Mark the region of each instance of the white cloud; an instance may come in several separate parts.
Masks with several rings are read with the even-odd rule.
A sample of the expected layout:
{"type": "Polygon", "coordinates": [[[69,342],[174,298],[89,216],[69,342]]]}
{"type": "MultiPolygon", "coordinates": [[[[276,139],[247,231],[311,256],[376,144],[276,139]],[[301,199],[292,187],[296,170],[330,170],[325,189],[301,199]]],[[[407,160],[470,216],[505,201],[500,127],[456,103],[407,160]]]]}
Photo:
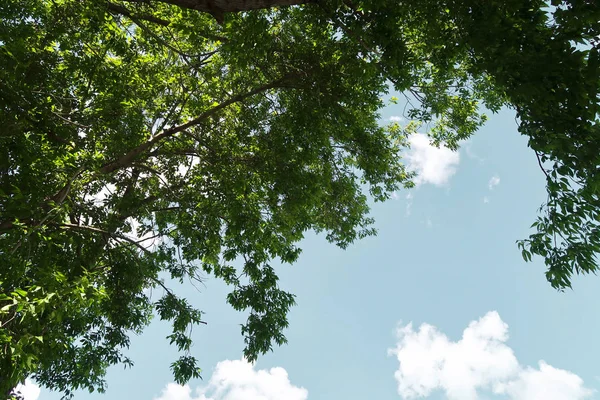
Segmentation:
{"type": "Polygon", "coordinates": [[[306,400],[309,392],[303,388],[292,385],[289,380],[286,370],[280,367],[272,368],[268,370],[255,370],[252,364],[242,360],[226,360],[218,363],[212,376],[207,385],[196,389],[196,394],[192,396],[192,389],[187,385],[183,386],[172,383],[168,384],[159,397],[153,400],[278,400],[282,399],[291,400],[306,400]]]}
{"type": "Polygon", "coordinates": [[[429,138],[423,134],[418,133],[413,135],[409,139],[410,149],[406,157],[408,161],[408,168],[418,174],[415,180],[416,184],[430,183],[438,186],[442,186],[448,183],[450,178],[455,174],[458,165],[460,161],[460,156],[458,152],[455,152],[445,147],[438,148],[430,144],[429,138]]]}
{"type": "Polygon", "coordinates": [[[534,369],[530,367],[522,371],[516,381],[512,381],[495,389],[497,393],[501,393],[508,394],[511,399],[516,400],[561,400],[566,399],[571,400],[584,399],[591,396],[593,392],[583,386],[583,380],[578,376],[568,371],[555,368],[540,360],[539,365],[539,369],[534,369]]]}
{"type": "Polygon", "coordinates": [[[488,196],[484,196],[483,199],[483,203],[487,204],[488,203],[490,202],[490,198],[488,196]]]}
{"type": "Polygon", "coordinates": [[[39,386],[29,379],[26,379],[24,385],[20,384],[16,387],[16,391],[21,393],[24,399],[25,400],[37,400],[39,396],[41,391],[39,386]]]}
{"type": "Polygon", "coordinates": [[[592,392],[584,387],[581,378],[567,371],[557,369],[540,361],[540,369],[525,368],[520,365],[511,348],[505,344],[508,338],[508,325],[502,321],[497,312],[493,311],[476,321],[472,321],[464,331],[461,339],[454,342],[431,325],[422,324],[416,332],[411,324],[398,327],[398,344],[389,352],[396,356],[400,364],[395,376],[398,383],[398,392],[403,399],[423,398],[438,390],[443,390],[449,400],[478,400],[480,390],[491,390],[495,393],[508,395],[511,400],[580,400],[588,398],[592,392]]]}
{"type": "Polygon", "coordinates": [[[183,386],[175,383],[169,383],[166,387],[162,392],[160,397],[153,399],[158,400],[181,400],[204,399],[204,396],[198,397],[192,397],[192,392],[191,388],[187,384],[183,386]]]}
{"type": "Polygon", "coordinates": [[[495,186],[496,186],[500,184],[500,180],[499,176],[495,175],[491,177],[488,183],[488,186],[489,190],[493,190],[495,186]]]}
{"type": "Polygon", "coordinates": [[[401,122],[405,120],[403,117],[399,116],[392,116],[388,119],[392,122],[401,122]]]}

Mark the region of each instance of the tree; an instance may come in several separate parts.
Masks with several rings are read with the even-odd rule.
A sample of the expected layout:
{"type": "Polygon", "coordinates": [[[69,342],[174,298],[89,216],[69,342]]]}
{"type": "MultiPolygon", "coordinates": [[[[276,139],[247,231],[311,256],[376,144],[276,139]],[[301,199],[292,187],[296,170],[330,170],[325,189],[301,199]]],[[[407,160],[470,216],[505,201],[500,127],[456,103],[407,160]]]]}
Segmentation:
{"type": "Polygon", "coordinates": [[[596,271],[599,246],[600,163],[598,122],[600,6],[592,0],[541,1],[517,0],[421,0],[415,3],[380,0],[263,0],[241,1],[205,0],[10,0],[0,3],[0,255],[4,267],[0,271],[0,394],[10,397],[15,386],[31,375],[42,385],[71,396],[74,389],[103,390],[106,367],[132,361],[121,355],[131,333],[143,330],[154,313],[174,326],[169,339],[183,354],[171,367],[178,383],[200,375],[197,361],[190,353],[189,326],[203,322],[202,313],[168,287],[167,280],[201,279],[201,273],[221,278],[233,288],[226,300],[236,309],[250,312],[242,329],[249,361],[285,341],[286,315],[295,298],[278,288],[272,259],[293,263],[301,253],[297,245],[307,231],[325,232],[328,240],[342,247],[373,232],[366,194],[381,202],[400,187],[411,187],[412,172],[406,170],[400,157],[410,135],[425,125],[433,142],[454,149],[486,121],[480,106],[496,111],[503,106],[513,107],[547,178],[548,202],[542,206],[535,233],[520,243],[525,260],[536,254],[546,258],[548,281],[558,289],[569,287],[572,273],[596,271]],[[405,94],[410,124],[382,126],[378,123],[381,96],[391,88],[405,94]],[[150,299],[149,288],[163,292],[158,300],[150,299]]]}

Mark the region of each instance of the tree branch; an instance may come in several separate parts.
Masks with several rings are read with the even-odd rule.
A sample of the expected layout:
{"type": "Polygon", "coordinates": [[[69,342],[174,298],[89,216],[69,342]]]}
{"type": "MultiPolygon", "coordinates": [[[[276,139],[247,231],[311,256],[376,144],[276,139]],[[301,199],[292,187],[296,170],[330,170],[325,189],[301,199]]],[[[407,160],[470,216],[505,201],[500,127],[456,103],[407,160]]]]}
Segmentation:
{"type": "Polygon", "coordinates": [[[128,16],[134,23],[151,36],[162,45],[184,58],[185,61],[189,64],[188,58],[201,58],[200,64],[195,67],[198,67],[206,63],[206,62],[210,57],[218,52],[218,50],[212,51],[207,53],[203,53],[195,55],[186,53],[177,48],[170,44],[162,38],[140,21],[143,19],[148,19],[149,17],[145,18],[141,18],[138,16],[129,14],[128,16]]]}
{"type": "Polygon", "coordinates": [[[81,230],[107,235],[116,239],[121,239],[126,241],[134,245],[147,254],[150,254],[150,251],[141,245],[140,243],[133,239],[121,234],[115,233],[110,232],[102,229],[90,226],[71,224],[64,223],[59,225],[59,227],[67,229],[81,230]]]}
{"type": "Polygon", "coordinates": [[[538,151],[534,151],[536,155],[538,163],[539,166],[542,171],[545,175],[548,180],[550,180],[550,177],[544,167],[543,167],[541,159],[539,154],[538,151]]]}
{"type": "Polygon", "coordinates": [[[246,93],[236,95],[214,107],[206,111],[196,118],[184,124],[164,130],[163,132],[155,136],[150,140],[132,149],[127,153],[115,160],[107,164],[100,168],[100,173],[105,174],[113,172],[119,169],[130,165],[139,155],[153,146],[162,140],[172,136],[191,127],[199,124],[206,119],[212,116],[221,110],[233,104],[244,100],[255,95],[277,87],[287,78],[285,77],[279,79],[258,87],[246,93]]]}
{"type": "Polygon", "coordinates": [[[134,19],[143,20],[161,25],[166,27],[170,25],[169,21],[162,19],[149,15],[133,14],[130,10],[123,6],[108,1],[107,6],[108,10],[122,15],[134,20],[134,19]]]}
{"type": "Polygon", "coordinates": [[[157,0],[161,2],[174,5],[179,7],[191,9],[211,14],[220,24],[224,13],[249,11],[263,9],[286,6],[298,5],[310,3],[314,3],[318,0],[157,0]]]}

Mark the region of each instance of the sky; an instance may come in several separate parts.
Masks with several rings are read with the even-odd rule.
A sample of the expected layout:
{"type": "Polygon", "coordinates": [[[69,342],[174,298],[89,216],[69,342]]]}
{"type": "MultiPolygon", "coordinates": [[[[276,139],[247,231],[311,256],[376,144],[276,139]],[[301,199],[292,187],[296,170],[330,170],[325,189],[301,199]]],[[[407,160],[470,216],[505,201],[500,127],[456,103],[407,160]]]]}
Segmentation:
{"type": "MultiPolygon", "coordinates": [[[[514,113],[504,110],[490,117],[488,123],[456,152],[432,147],[422,133],[410,138],[411,148],[404,161],[418,173],[416,189],[397,191],[389,201],[372,205],[372,213],[379,235],[363,239],[344,251],[327,242],[323,235],[308,235],[302,243],[303,252],[297,264],[277,266],[281,287],[297,295],[297,305],[291,310],[286,334],[289,343],[260,358],[253,366],[242,359],[243,340],[239,329],[246,316],[231,309],[224,300],[229,290],[219,281],[208,276],[200,287],[182,286],[179,291],[206,312],[204,318],[209,324],[195,327],[193,354],[199,358],[204,378],[182,386],[173,383],[168,365],[178,357],[165,338],[170,326],[154,321],[143,334],[134,337],[127,353],[136,364],[131,369],[111,368],[107,376],[108,389],[105,395],[76,392],[75,400],[124,399],[163,400],[367,400],[447,399],[452,400],[565,400],[600,399],[600,349],[596,340],[600,332],[598,278],[592,275],[573,279],[573,290],[557,293],[545,279],[543,261],[524,262],[514,241],[527,237],[539,207],[545,198],[544,178],[534,155],[517,131],[514,113]]],[[[60,395],[40,388],[30,380],[24,388],[25,400],[58,400],[60,395]]],[[[402,121],[400,105],[383,110],[382,121],[402,121]]]]}

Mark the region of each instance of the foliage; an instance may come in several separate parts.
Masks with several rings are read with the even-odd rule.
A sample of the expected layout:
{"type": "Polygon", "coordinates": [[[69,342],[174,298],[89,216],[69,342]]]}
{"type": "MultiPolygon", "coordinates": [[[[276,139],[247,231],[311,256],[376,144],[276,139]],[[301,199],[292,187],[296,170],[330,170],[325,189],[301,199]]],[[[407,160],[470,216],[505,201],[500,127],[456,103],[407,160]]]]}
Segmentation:
{"type": "Polygon", "coordinates": [[[4,268],[0,272],[0,393],[7,395],[30,374],[41,384],[70,396],[77,389],[104,391],[106,367],[132,362],[121,354],[133,332],[141,332],[153,315],[173,323],[169,339],[183,355],[171,365],[176,381],[184,382],[201,373],[191,352],[190,326],[203,322],[202,313],[168,287],[165,278],[198,280],[202,274],[212,274],[233,287],[226,301],[249,315],[242,329],[249,361],[285,341],[286,315],[295,297],[279,288],[272,260],[294,263],[301,251],[296,245],[307,231],[324,232],[328,240],[342,247],[373,232],[366,195],[381,202],[401,186],[411,187],[411,175],[399,158],[411,132],[425,127],[433,142],[454,149],[485,122],[480,106],[496,111],[505,104],[518,112],[521,133],[527,135],[547,175],[549,199],[536,225],[538,231],[520,244],[527,260],[534,254],[545,256],[550,284],[560,289],[569,286],[572,272],[595,272],[598,247],[598,115],[600,7],[590,0],[553,2],[552,13],[544,2],[520,0],[329,1],[290,7],[274,7],[214,16],[178,5],[180,0],[147,1],[9,0],[0,3],[0,256],[4,268]],[[379,126],[377,113],[390,86],[406,95],[410,125],[379,126]],[[153,288],[164,294],[157,300],[148,295],[153,288]]]}

